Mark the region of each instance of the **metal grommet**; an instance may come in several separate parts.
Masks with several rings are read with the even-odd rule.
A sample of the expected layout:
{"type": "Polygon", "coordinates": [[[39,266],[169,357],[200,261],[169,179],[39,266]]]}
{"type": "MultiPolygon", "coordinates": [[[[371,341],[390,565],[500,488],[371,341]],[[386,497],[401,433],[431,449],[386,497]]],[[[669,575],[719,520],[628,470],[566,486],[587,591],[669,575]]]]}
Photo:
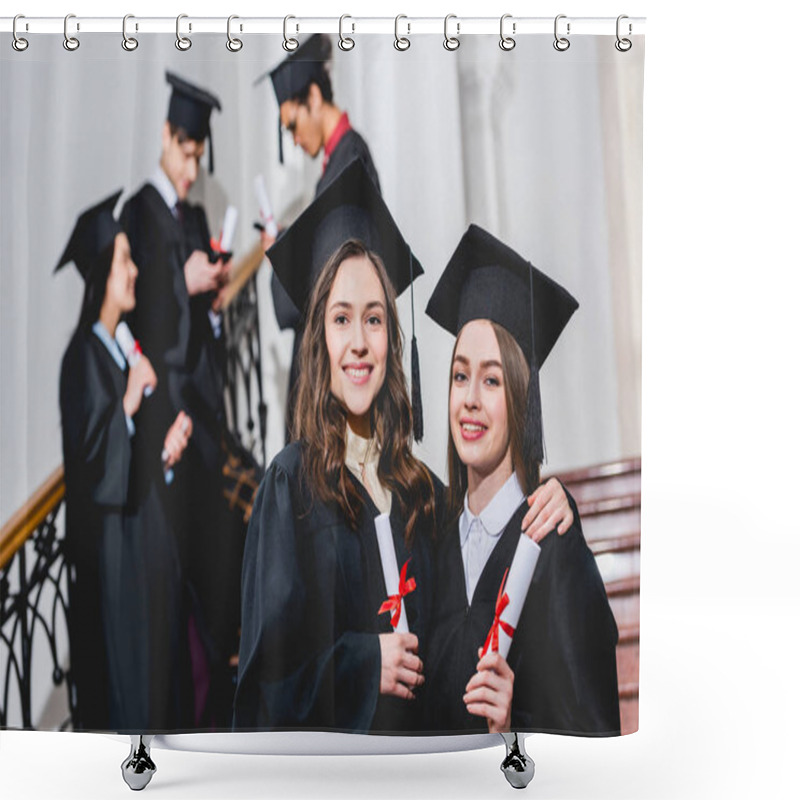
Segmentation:
{"type": "MultiPolygon", "coordinates": [[[[559,20],[568,18],[564,14],[560,14],[555,17],[554,26],[554,34],[555,40],[553,45],[556,50],[563,52],[569,49],[570,45],[570,40],[559,35],[558,26],[559,20]]],[[[567,21],[566,32],[568,36],[570,33],[570,23],[567,21]]]]}
{"type": "MultiPolygon", "coordinates": [[[[231,52],[239,52],[243,46],[242,40],[231,35],[231,21],[240,18],[236,15],[232,15],[228,17],[227,26],[227,38],[226,47],[231,52]]],[[[240,30],[241,32],[241,25],[240,30]]]]}
{"type": "MultiPolygon", "coordinates": [[[[339,20],[339,39],[338,46],[343,51],[349,51],[353,49],[355,45],[354,39],[350,37],[344,37],[343,32],[343,26],[344,20],[353,18],[348,14],[343,14],[339,20]]],[[[352,28],[351,33],[355,33],[355,23],[352,23],[352,28]]]]}
{"type": "MultiPolygon", "coordinates": [[[[12,46],[15,51],[22,52],[28,48],[29,44],[28,40],[18,35],[17,30],[17,23],[19,19],[24,19],[25,15],[18,14],[13,18],[12,31],[13,38],[12,41],[12,46]]],[[[27,22],[26,24],[26,31],[27,29],[27,22]]]]}
{"type": "MultiPolygon", "coordinates": [[[[395,17],[395,36],[394,47],[399,51],[405,51],[409,49],[411,45],[410,39],[406,37],[399,37],[399,21],[402,19],[407,19],[406,15],[402,14],[395,17]]],[[[410,34],[410,23],[407,23],[407,34],[410,34]]]]}
{"type": "MultiPolygon", "coordinates": [[[[621,15],[617,17],[616,24],[616,37],[615,48],[620,52],[628,52],[632,47],[632,41],[628,38],[622,38],[620,35],[620,24],[623,19],[629,19],[627,15],[621,15]]],[[[632,27],[630,23],[628,23],[628,35],[632,34],[632,27]]]]}
{"type": "MultiPolygon", "coordinates": [[[[70,52],[77,50],[80,45],[79,40],[75,37],[69,35],[68,30],[68,23],[70,19],[73,19],[77,16],[74,14],[66,14],[64,21],[64,38],[63,47],[70,52]]],[[[76,30],[79,30],[79,25],[76,24],[76,30]]]]}
{"type": "Polygon", "coordinates": [[[446,50],[451,51],[457,50],[460,45],[460,40],[457,38],[460,33],[460,23],[456,22],[456,36],[450,36],[448,32],[448,24],[451,19],[457,19],[456,14],[449,14],[445,17],[444,24],[444,38],[443,45],[446,50]]]}
{"type": "MultiPolygon", "coordinates": [[[[507,51],[513,50],[516,45],[516,40],[511,36],[504,35],[504,24],[506,19],[512,19],[512,14],[503,14],[500,20],[500,37],[499,46],[502,50],[507,51]]],[[[516,23],[512,23],[512,34],[516,34],[516,23]]]]}
{"type": "Polygon", "coordinates": [[[288,15],[284,18],[283,29],[283,41],[282,46],[285,51],[291,52],[297,49],[299,42],[296,38],[290,37],[287,34],[288,22],[297,18],[291,15],[288,15]]]}
{"type": "MultiPolygon", "coordinates": [[[[183,51],[187,51],[192,46],[192,42],[190,38],[182,36],[180,30],[180,23],[182,19],[188,18],[188,14],[179,14],[176,19],[176,40],[175,45],[178,50],[183,51]]],[[[191,23],[189,29],[191,32],[191,23]]]]}
{"type": "MultiPolygon", "coordinates": [[[[127,35],[127,21],[134,18],[134,15],[130,14],[126,14],[123,18],[122,27],[122,40],[121,45],[124,50],[131,52],[137,49],[139,43],[135,37],[131,37],[127,35]]],[[[138,23],[135,28],[138,30],[138,23]]]]}

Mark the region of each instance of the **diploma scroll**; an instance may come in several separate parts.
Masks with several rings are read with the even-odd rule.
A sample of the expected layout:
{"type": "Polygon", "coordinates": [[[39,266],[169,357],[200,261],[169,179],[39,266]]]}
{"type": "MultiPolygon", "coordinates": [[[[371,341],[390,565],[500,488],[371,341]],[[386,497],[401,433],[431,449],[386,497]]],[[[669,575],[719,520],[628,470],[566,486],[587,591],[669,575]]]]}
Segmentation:
{"type": "MultiPolygon", "coordinates": [[[[138,363],[142,355],[142,351],[138,341],[134,338],[130,329],[126,322],[122,321],[117,326],[115,330],[115,339],[121,350],[130,368],[133,368],[138,363]]],[[[151,396],[155,387],[149,384],[145,386],[143,393],[145,397],[151,396]]]]}
{"type": "Polygon", "coordinates": [[[374,521],[387,595],[390,599],[383,605],[385,606],[395,598],[399,606],[399,616],[393,630],[399,633],[408,633],[409,631],[405,608],[402,598],[403,593],[400,586],[400,579],[389,515],[382,514],[376,517],[374,521]]]}
{"type": "Polygon", "coordinates": [[[263,175],[259,174],[254,181],[257,200],[259,208],[259,212],[260,220],[267,234],[272,238],[276,238],[278,234],[278,230],[272,210],[263,175]]]}
{"type": "Polygon", "coordinates": [[[238,217],[238,212],[235,207],[229,205],[226,210],[222,230],[219,241],[220,250],[224,253],[231,253],[233,248],[233,243],[238,217]]]}
{"type": "Polygon", "coordinates": [[[483,655],[488,649],[497,650],[506,659],[518,624],[541,550],[538,544],[525,534],[521,534],[511,565],[507,573],[498,595],[494,621],[483,649],[483,655]]]}

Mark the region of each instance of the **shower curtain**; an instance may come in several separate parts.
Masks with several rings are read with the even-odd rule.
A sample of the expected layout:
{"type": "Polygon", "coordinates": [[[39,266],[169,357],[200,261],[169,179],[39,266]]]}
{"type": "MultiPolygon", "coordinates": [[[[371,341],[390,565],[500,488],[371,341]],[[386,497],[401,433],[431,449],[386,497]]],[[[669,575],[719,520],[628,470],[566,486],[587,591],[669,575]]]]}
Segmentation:
{"type": "MultiPolygon", "coordinates": [[[[527,36],[506,52],[494,36],[465,36],[452,52],[435,36],[419,36],[403,51],[386,36],[358,34],[351,50],[301,38],[300,86],[283,87],[277,70],[291,55],[278,36],[249,36],[239,51],[226,50],[224,37],[199,37],[180,52],[172,35],[150,35],[133,51],[121,49],[119,35],[86,34],[74,52],[65,52],[63,36],[38,35],[25,52],[2,48],[0,250],[0,518],[4,524],[0,555],[0,726],[11,728],[135,731],[316,730],[419,734],[493,731],[480,713],[451,726],[430,715],[444,696],[464,716],[445,656],[436,656],[435,640],[453,625],[439,615],[452,577],[440,566],[460,523],[446,519],[454,333],[424,312],[463,235],[474,226],[565,289],[579,305],[539,373],[545,480],[555,475],[571,500],[573,528],[542,540],[540,569],[517,591],[525,607],[513,625],[504,618],[504,584],[483,587],[491,603],[479,639],[491,652],[509,635],[506,664],[514,671],[513,729],[607,736],[638,728],[639,455],[641,451],[641,195],[643,36],[627,52],[614,48],[614,36],[576,36],[563,52],[546,36],[527,36]],[[291,282],[310,264],[318,202],[325,191],[331,207],[355,205],[388,217],[403,245],[380,253],[390,274],[394,258],[411,272],[402,287],[394,280],[404,389],[424,424],[405,436],[415,463],[426,465],[437,510],[405,551],[404,527],[413,508],[394,502],[395,550],[389,576],[371,521],[383,508],[358,468],[347,474],[369,524],[339,520],[337,499],[314,494],[292,424],[303,409],[294,405],[293,381],[312,368],[299,345],[316,274],[294,295],[291,282]],[[113,329],[103,341],[100,289],[96,315],[85,324],[88,289],[101,261],[112,277],[118,232],[125,234],[137,274],[130,281],[136,304],[122,309],[137,344],[127,347],[113,329]],[[382,637],[412,636],[403,652],[414,674],[409,701],[381,685],[382,637]],[[575,540],[596,591],[573,607],[586,585],[563,583],[548,595],[561,563],[544,555],[575,540]],[[97,220],[82,247],[67,247],[80,216],[110,197],[103,256],[97,220]],[[142,354],[158,381],[130,415],[124,400],[142,354]],[[179,426],[180,460],[168,458],[167,435],[183,410],[192,427],[179,426]],[[196,251],[203,255],[207,282],[198,291],[185,264],[196,251]],[[66,358],[80,333],[96,361],[66,358]],[[115,470],[121,496],[103,495],[115,470]],[[264,524],[277,520],[266,557],[264,524]],[[294,229],[298,245],[278,250],[294,229]],[[110,436],[114,416],[127,424],[110,436]],[[402,609],[409,633],[398,633],[402,609]]],[[[338,243],[361,235],[340,222],[338,243]]]]}

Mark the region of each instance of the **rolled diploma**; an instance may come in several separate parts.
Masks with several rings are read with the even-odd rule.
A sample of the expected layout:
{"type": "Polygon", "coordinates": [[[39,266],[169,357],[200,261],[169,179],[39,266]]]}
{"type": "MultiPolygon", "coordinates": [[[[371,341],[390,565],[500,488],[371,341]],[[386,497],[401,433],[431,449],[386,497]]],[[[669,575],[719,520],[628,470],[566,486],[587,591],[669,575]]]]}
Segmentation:
{"type": "Polygon", "coordinates": [[[234,207],[229,205],[226,210],[224,219],[222,232],[220,236],[220,248],[223,253],[228,253],[232,252],[233,241],[238,217],[238,210],[234,207]]]}
{"type": "MultiPolygon", "coordinates": [[[[384,513],[376,517],[374,521],[387,594],[387,598],[399,593],[399,571],[397,563],[389,515],[384,513]]],[[[404,603],[401,598],[401,612],[397,627],[393,630],[399,633],[408,633],[409,631],[404,603]]]]}
{"type": "MultiPolygon", "coordinates": [[[[133,368],[139,361],[141,357],[141,351],[126,322],[122,321],[117,326],[115,330],[115,338],[128,363],[129,367],[133,368]]],[[[153,394],[154,387],[149,384],[145,386],[143,391],[144,397],[149,397],[153,394]]]]}
{"type": "MultiPolygon", "coordinates": [[[[541,550],[538,544],[525,534],[521,534],[506,581],[504,592],[509,598],[509,602],[499,618],[516,630],[541,550]]],[[[501,627],[499,631],[499,653],[507,659],[512,640],[501,627]]]]}
{"type": "Polygon", "coordinates": [[[259,174],[254,180],[257,200],[259,207],[259,213],[263,224],[268,235],[272,238],[277,238],[278,230],[273,214],[263,175],[259,174]]]}

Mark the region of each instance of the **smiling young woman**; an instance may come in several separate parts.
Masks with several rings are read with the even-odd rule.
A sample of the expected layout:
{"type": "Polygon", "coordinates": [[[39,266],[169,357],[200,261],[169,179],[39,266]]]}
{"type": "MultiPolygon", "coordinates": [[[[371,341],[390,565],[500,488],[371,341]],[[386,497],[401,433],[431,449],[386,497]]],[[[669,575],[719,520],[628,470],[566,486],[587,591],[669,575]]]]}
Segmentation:
{"type": "Polygon", "coordinates": [[[394,298],[421,270],[362,166],[356,164],[303,214],[270,251],[270,260],[296,305],[306,310],[293,424],[293,441],[273,459],[259,490],[247,538],[242,579],[242,633],[233,725],[238,729],[302,728],[381,732],[422,730],[422,704],[413,700],[423,691],[425,650],[432,612],[433,578],[432,544],[442,487],[412,452],[412,412],[402,365],[402,335],[394,298]],[[419,587],[404,598],[410,633],[395,633],[388,614],[378,614],[387,596],[374,520],[388,513],[396,557],[419,587]]]}
{"type": "Polygon", "coordinates": [[[521,521],[527,509],[525,495],[537,489],[543,450],[539,371],[578,305],[569,293],[489,233],[473,225],[464,235],[438,283],[427,309],[428,315],[456,337],[451,364],[449,412],[449,522],[438,542],[434,627],[429,662],[429,724],[432,729],[480,732],[541,731],[598,735],[619,734],[620,726],[615,654],[617,630],[597,567],[581,531],[577,510],[572,500],[574,520],[563,536],[549,536],[539,541],[540,554],[507,657],[482,646],[500,613],[497,609],[520,538],[521,521]]]}
{"type": "Polygon", "coordinates": [[[74,728],[144,731],[180,725],[181,719],[177,705],[189,674],[181,674],[182,652],[180,595],[181,591],[175,544],[167,513],[169,498],[164,472],[180,460],[192,431],[191,420],[182,412],[171,418],[161,389],[145,400],[145,387],[157,388],[156,373],[144,354],[130,367],[114,338],[119,321],[136,306],[135,289],[138,270],[132,258],[127,237],[112,213],[121,191],[81,214],[57,269],[73,261],[86,284],[79,322],[61,362],[60,399],[66,491],[66,551],[70,567],[68,624],[71,674],[75,695],[74,728]]]}

